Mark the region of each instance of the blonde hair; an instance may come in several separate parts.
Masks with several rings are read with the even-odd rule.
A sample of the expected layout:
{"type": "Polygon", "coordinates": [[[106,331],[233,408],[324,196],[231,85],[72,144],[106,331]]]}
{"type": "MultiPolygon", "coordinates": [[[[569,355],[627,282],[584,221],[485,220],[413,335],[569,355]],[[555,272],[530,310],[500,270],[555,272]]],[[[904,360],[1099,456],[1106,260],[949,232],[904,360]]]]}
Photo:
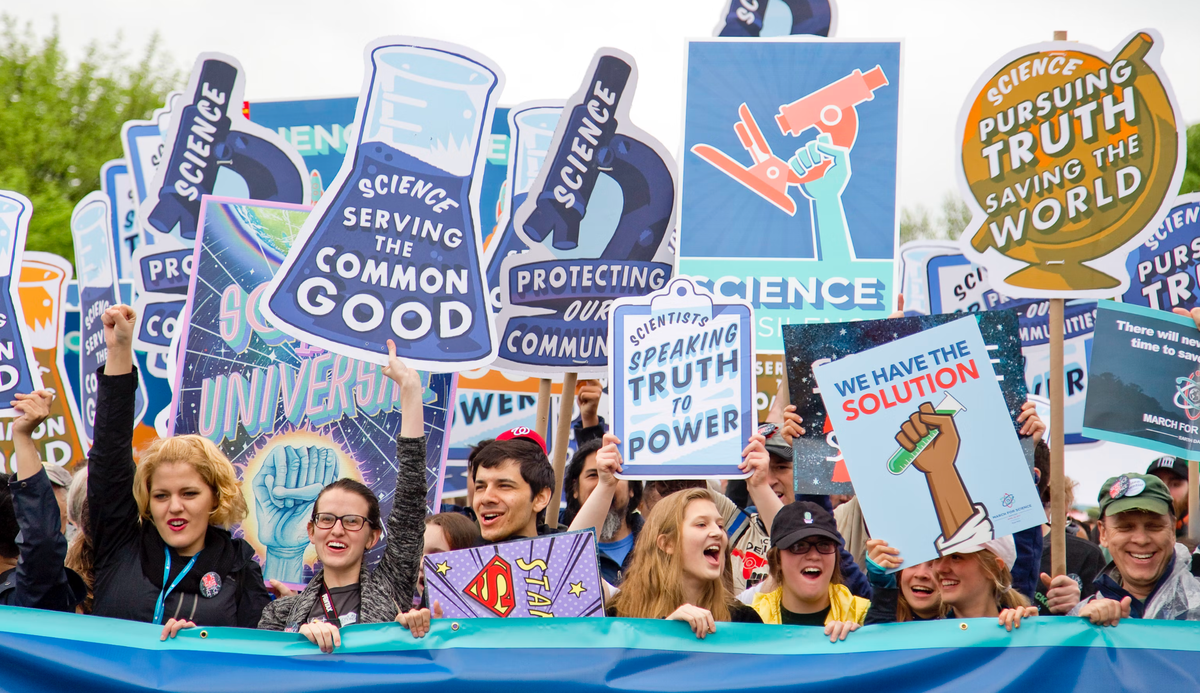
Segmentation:
{"type": "MultiPolygon", "coordinates": [[[[639,535],[633,551],[631,566],[612,605],[618,617],[663,619],[668,616],[686,602],[682,586],[682,563],[681,552],[667,553],[659,544],[659,537],[665,537],[667,546],[680,547],[682,530],[687,507],[694,501],[714,501],[711,491],[693,488],[675,492],[656,503],[639,535]]],[[[732,571],[728,546],[724,552],[722,579],[707,583],[697,606],[709,610],[716,621],[729,621],[734,597],[730,587],[732,571]]]]}
{"type": "Polygon", "coordinates": [[[150,521],[150,485],[154,472],[164,464],[183,462],[190,464],[208,485],[215,496],[215,506],[210,515],[209,524],[227,527],[244,519],[248,511],[233,465],[214,443],[198,435],[183,435],[154,441],[142,455],[135,474],[133,491],[142,521],[150,521]]]}
{"type": "MultiPolygon", "coordinates": [[[[978,562],[983,572],[992,582],[993,596],[999,609],[1013,608],[1031,606],[1030,600],[1012,586],[1013,580],[1010,570],[994,552],[985,549],[972,553],[963,555],[972,557],[978,562]]],[[[951,606],[943,602],[941,609],[940,617],[945,617],[951,606]]]]}

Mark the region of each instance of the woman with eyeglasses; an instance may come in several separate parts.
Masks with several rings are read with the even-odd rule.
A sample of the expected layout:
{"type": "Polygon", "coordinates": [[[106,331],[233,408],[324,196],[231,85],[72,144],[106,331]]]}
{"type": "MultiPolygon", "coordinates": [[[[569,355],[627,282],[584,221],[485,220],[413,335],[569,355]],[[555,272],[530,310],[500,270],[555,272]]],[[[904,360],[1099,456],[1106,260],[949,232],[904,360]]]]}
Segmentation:
{"type": "Polygon", "coordinates": [[[771,529],[771,547],[767,553],[769,575],[778,586],[773,592],[756,594],[752,605],[766,624],[822,626],[832,642],[840,641],[863,624],[870,602],[854,595],[843,584],[838,556],[843,540],[837,529],[833,516],[820,505],[806,501],[799,501],[783,507],[775,516],[771,529]]]}
{"type": "Polygon", "coordinates": [[[323,567],[300,594],[282,597],[267,606],[258,625],[260,629],[299,632],[326,653],[341,645],[339,628],[357,623],[393,622],[401,604],[411,607],[417,583],[423,548],[425,508],[425,450],[422,386],[418,372],[405,366],[396,356],[394,342],[388,340],[389,364],[383,372],[399,386],[403,419],[397,441],[397,488],[406,491],[393,493],[393,506],[387,522],[388,540],[383,557],[373,570],[363,570],[364,555],[379,541],[383,530],[379,501],[368,487],[353,479],[340,479],[324,487],[314,504],[307,532],[323,567]]]}

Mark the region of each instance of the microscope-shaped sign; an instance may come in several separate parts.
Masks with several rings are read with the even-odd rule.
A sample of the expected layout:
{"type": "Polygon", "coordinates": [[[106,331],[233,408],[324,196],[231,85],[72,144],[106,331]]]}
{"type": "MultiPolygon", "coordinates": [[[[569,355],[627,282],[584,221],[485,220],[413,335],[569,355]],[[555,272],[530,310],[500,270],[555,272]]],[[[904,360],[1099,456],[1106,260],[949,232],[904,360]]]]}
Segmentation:
{"type": "Polygon", "coordinates": [[[778,40],[746,41],[693,40],[688,47],[679,269],[715,295],[747,299],[756,312],[760,350],[782,349],[782,324],[884,317],[894,294],[892,267],[898,233],[896,206],[900,43],[778,40]]]}
{"type": "Polygon", "coordinates": [[[827,37],[835,35],[837,20],[836,0],[726,0],[719,23],[714,31],[716,37],[776,37],[792,35],[813,35],[827,37]]]}
{"type": "Polygon", "coordinates": [[[491,362],[497,348],[483,273],[478,209],[487,136],[504,79],[499,67],[486,57],[461,46],[405,37],[386,37],[369,44],[365,51],[365,75],[356,115],[357,139],[348,147],[343,166],[306,221],[295,244],[262,299],[261,310],[271,322],[295,338],[352,358],[385,365],[387,339],[395,340],[398,355],[412,366],[441,373],[476,368],[491,362]]]}
{"type": "Polygon", "coordinates": [[[885,539],[912,565],[954,552],[967,551],[983,542],[1041,524],[1046,520],[1029,468],[1012,424],[1015,412],[1006,401],[992,366],[992,357],[974,316],[968,316],[814,367],[813,371],[869,526],[887,528],[885,539]]]}
{"type": "Polygon", "coordinates": [[[496,367],[544,375],[548,370],[594,376],[608,374],[608,318],[613,302],[621,298],[646,295],[664,287],[673,273],[674,252],[670,245],[675,222],[675,164],[664,145],[632,124],[628,116],[637,83],[637,67],[631,56],[606,47],[595,54],[581,87],[563,109],[537,178],[514,215],[514,227],[527,250],[502,257],[500,280],[502,308],[498,317],[499,351],[496,367]]]}

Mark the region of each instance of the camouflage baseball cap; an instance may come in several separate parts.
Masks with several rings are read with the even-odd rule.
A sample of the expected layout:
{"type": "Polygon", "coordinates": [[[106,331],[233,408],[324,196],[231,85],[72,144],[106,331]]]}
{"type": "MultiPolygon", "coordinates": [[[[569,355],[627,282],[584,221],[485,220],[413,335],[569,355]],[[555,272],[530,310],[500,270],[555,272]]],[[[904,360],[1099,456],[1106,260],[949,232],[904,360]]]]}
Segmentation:
{"type": "Polygon", "coordinates": [[[1156,476],[1133,473],[1129,473],[1108,479],[1102,487],[1098,497],[1101,517],[1111,514],[1116,514],[1132,510],[1141,510],[1163,515],[1170,515],[1172,507],[1172,498],[1166,485],[1156,476]]]}

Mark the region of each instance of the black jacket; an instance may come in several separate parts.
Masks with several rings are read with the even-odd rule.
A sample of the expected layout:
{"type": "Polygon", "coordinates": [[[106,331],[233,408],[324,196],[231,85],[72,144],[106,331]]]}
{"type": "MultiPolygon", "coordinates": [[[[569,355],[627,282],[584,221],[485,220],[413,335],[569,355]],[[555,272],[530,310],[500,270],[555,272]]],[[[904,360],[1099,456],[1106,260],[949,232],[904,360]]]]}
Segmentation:
{"type": "MultiPolygon", "coordinates": [[[[152,621],[160,587],[145,574],[142,551],[162,552],[165,546],[153,524],[141,522],[133,491],[135,468],[132,451],[135,395],[139,384],[136,368],[128,375],[108,376],[98,369],[99,386],[94,429],[95,440],[89,455],[88,501],[94,550],[94,615],[146,622],[152,621]]],[[[234,557],[230,568],[220,576],[220,591],[209,599],[182,584],[165,600],[163,620],[182,617],[202,626],[233,626],[253,628],[258,624],[262,610],[270,600],[252,547],[242,539],[230,538],[226,530],[210,527],[210,535],[227,545],[234,557]]],[[[172,551],[172,580],[187,562],[172,551]]]]}
{"type": "Polygon", "coordinates": [[[64,561],[67,551],[67,542],[61,531],[60,509],[51,483],[44,469],[27,479],[19,480],[14,475],[9,483],[16,517],[20,532],[17,537],[20,558],[17,567],[0,574],[0,605],[34,608],[70,612],[86,597],[87,589],[82,579],[73,571],[64,567],[64,561]]]}

